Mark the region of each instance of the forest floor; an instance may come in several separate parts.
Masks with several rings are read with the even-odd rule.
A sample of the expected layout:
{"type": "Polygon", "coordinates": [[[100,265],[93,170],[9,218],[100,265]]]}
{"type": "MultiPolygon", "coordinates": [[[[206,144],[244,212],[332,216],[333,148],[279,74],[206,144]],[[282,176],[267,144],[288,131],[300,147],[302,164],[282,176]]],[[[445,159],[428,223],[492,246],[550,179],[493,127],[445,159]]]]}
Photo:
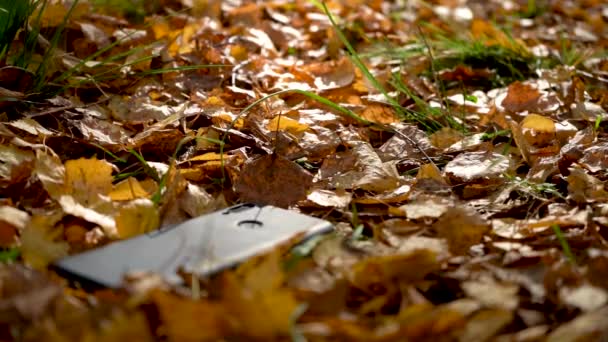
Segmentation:
{"type": "Polygon", "coordinates": [[[176,0],[124,1],[3,1],[0,8],[0,73],[0,340],[30,341],[214,341],[218,340],[505,341],[594,341],[608,338],[608,7],[602,0],[371,1],[355,0],[318,1],[176,0]],[[298,246],[284,244],[237,267],[202,279],[186,273],[182,285],[171,285],[152,273],[129,276],[119,289],[90,290],[73,286],[50,267],[56,260],[244,202],[270,204],[331,221],[336,230],[298,246]]]}

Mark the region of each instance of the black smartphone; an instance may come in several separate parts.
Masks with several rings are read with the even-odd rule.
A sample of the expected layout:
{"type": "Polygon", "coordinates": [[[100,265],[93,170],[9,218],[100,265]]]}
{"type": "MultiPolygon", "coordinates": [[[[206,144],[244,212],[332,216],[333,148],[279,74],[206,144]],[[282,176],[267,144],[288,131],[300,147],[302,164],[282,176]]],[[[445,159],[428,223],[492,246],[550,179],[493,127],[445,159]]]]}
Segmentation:
{"type": "Polygon", "coordinates": [[[171,283],[180,283],[182,278],[177,275],[179,268],[200,276],[207,276],[226,268],[232,267],[248,258],[265,252],[295,237],[299,237],[303,240],[317,234],[328,233],[334,228],[329,222],[299,213],[271,206],[260,206],[253,204],[242,204],[192,219],[177,225],[164,228],[126,240],[116,241],[105,246],[61,259],[54,263],[54,269],[61,275],[86,287],[120,287],[126,273],[134,271],[149,271],[158,273],[171,283]]]}

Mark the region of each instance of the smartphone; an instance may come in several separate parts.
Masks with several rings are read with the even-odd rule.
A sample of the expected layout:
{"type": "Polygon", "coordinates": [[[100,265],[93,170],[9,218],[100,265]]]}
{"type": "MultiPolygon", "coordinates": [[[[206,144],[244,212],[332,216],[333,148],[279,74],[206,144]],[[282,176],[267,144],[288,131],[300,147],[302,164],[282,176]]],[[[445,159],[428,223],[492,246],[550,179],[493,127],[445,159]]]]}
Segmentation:
{"type": "Polygon", "coordinates": [[[181,283],[181,277],[177,274],[180,269],[199,276],[207,276],[235,265],[249,258],[267,251],[295,237],[299,237],[302,241],[314,235],[327,233],[333,230],[333,226],[327,221],[292,211],[271,206],[260,206],[248,203],[235,206],[195,218],[174,226],[164,228],[132,238],[111,243],[105,246],[61,259],[53,264],[54,269],[61,275],[86,287],[102,287],[117,288],[121,286],[125,275],[130,272],[137,271],[155,272],[161,275],[170,283],[181,283]]]}

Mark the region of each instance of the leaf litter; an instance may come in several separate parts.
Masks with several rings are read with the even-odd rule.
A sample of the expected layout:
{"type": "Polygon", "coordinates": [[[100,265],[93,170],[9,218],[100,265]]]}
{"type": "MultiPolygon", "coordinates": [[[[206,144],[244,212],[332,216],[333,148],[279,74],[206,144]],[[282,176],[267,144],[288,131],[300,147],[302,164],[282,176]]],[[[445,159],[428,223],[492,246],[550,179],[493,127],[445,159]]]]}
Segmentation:
{"type": "Polygon", "coordinates": [[[560,341],[601,340],[607,336],[608,284],[602,275],[608,270],[607,137],[608,8],[601,1],[509,2],[434,1],[427,3],[392,1],[156,1],[140,6],[128,1],[50,1],[41,14],[33,10],[31,26],[0,49],[0,332],[3,340],[90,341],[141,340],[199,341],[237,339],[282,340],[359,340],[560,341]],[[205,280],[184,274],[184,286],[169,285],[154,274],[129,275],[120,290],[88,292],[71,286],[47,266],[57,259],[245,201],[282,206],[331,221],[337,230],[296,248],[280,247],[205,280]]]}

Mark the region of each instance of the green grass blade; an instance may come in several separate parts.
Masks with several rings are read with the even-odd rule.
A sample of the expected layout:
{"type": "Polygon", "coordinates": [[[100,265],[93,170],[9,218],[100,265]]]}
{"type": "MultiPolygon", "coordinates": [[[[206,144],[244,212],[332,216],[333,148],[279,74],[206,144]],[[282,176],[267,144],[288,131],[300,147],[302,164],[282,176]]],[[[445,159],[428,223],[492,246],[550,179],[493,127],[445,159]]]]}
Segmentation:
{"type": "Polygon", "coordinates": [[[552,228],[559,242],[566,257],[572,264],[576,264],[576,261],[574,256],[571,251],[570,247],[561,230],[560,226],[556,224],[555,223],[552,227],[552,228]]]}
{"type": "Polygon", "coordinates": [[[338,26],[333,16],[324,2],[322,3],[316,0],[311,0],[316,6],[322,9],[322,10],[327,16],[341,41],[349,51],[351,60],[355,65],[375,88],[384,95],[385,99],[389,102],[394,109],[401,118],[406,119],[407,115],[399,103],[389,95],[387,91],[377,79],[369,70],[343,32],[338,26]]]}

